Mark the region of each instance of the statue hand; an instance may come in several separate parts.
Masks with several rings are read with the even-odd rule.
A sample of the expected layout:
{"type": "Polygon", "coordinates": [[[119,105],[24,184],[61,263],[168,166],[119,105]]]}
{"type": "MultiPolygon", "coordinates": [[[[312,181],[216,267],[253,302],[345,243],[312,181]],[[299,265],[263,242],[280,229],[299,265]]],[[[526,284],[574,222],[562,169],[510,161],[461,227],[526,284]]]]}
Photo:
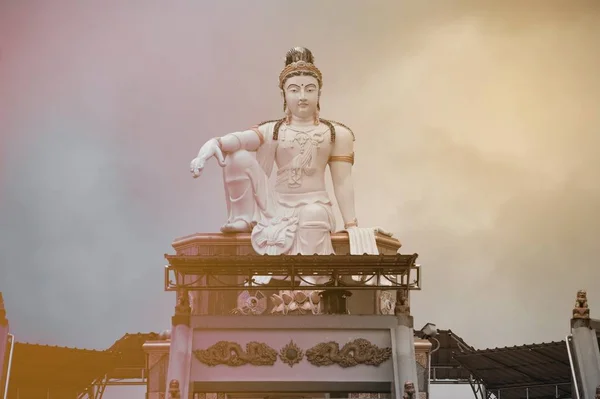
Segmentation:
{"type": "Polygon", "coordinates": [[[200,150],[197,157],[193,159],[190,165],[190,171],[195,179],[202,174],[206,161],[213,156],[218,159],[217,160],[220,166],[225,167],[225,161],[223,153],[219,145],[218,140],[212,139],[205,143],[200,150]]]}

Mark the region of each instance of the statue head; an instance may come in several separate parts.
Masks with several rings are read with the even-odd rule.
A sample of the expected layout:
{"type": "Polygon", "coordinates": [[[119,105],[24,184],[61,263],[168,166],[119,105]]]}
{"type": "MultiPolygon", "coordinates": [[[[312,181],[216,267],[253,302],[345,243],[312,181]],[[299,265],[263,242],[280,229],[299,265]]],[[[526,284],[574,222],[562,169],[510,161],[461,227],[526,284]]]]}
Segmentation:
{"type": "Polygon", "coordinates": [[[302,47],[294,47],[286,53],[285,66],[279,77],[279,86],[282,92],[284,99],[284,111],[288,115],[288,119],[292,115],[300,119],[304,119],[313,118],[318,121],[318,113],[320,109],[319,99],[322,86],[322,75],[320,71],[314,64],[314,58],[310,50],[302,47]]]}
{"type": "Polygon", "coordinates": [[[410,394],[414,394],[415,392],[415,388],[413,382],[409,381],[406,381],[404,385],[404,392],[410,394]]]}

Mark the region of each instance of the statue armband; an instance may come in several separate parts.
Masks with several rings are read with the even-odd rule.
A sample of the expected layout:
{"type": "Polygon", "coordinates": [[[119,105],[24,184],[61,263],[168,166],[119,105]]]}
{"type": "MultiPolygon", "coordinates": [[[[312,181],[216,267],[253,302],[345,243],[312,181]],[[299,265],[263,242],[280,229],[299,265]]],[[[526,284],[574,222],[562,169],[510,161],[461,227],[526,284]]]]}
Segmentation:
{"type": "Polygon", "coordinates": [[[252,130],[257,135],[261,145],[264,143],[264,137],[263,133],[259,130],[259,125],[255,125],[249,130],[252,130]]]}
{"type": "Polygon", "coordinates": [[[221,147],[224,152],[234,152],[240,150],[247,150],[252,148],[256,148],[263,144],[264,138],[257,126],[242,132],[230,133],[224,136],[219,140],[221,147]]]}
{"type": "Polygon", "coordinates": [[[328,163],[335,162],[346,162],[351,164],[354,165],[354,153],[353,153],[349,155],[335,156],[331,156],[330,155],[328,163]]]}

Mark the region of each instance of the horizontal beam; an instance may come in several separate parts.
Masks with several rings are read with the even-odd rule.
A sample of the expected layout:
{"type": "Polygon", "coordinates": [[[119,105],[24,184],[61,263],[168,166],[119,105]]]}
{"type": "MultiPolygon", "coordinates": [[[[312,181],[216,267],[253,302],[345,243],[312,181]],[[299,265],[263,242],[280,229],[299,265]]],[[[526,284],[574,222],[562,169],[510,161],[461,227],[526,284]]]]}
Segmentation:
{"type": "Polygon", "coordinates": [[[165,291],[175,291],[179,289],[186,289],[190,291],[239,291],[249,289],[260,289],[283,290],[287,289],[338,290],[391,290],[398,289],[421,290],[421,277],[420,266],[415,265],[399,270],[389,271],[382,268],[375,268],[371,270],[361,269],[350,269],[346,266],[331,265],[325,268],[319,268],[301,269],[292,265],[284,267],[280,265],[278,270],[262,268],[236,269],[209,270],[205,268],[194,268],[175,266],[165,266],[165,291]],[[257,276],[274,276],[266,285],[255,282],[257,276]],[[312,283],[311,278],[319,278],[323,283],[312,283]],[[351,276],[361,276],[362,281],[355,281],[351,276]]]}
{"type": "Polygon", "coordinates": [[[190,384],[190,393],[197,393],[215,392],[234,393],[269,393],[273,392],[288,393],[322,393],[345,392],[386,393],[391,393],[392,386],[392,382],[361,382],[357,381],[347,382],[321,381],[219,381],[203,382],[195,381],[190,384]]]}
{"type": "Polygon", "coordinates": [[[555,387],[572,386],[570,381],[566,382],[566,381],[557,382],[537,383],[528,384],[526,383],[515,384],[499,385],[486,385],[484,380],[482,382],[488,390],[500,391],[513,390],[525,389],[530,388],[530,389],[534,388],[555,387]]]}
{"type": "Polygon", "coordinates": [[[445,385],[443,384],[450,385],[455,385],[470,384],[471,382],[470,380],[466,379],[430,379],[430,383],[432,384],[439,385],[445,385]]]}
{"type": "Polygon", "coordinates": [[[101,385],[110,386],[142,386],[147,385],[147,381],[109,381],[105,383],[97,383],[94,385],[103,386],[101,385]]]}
{"type": "Polygon", "coordinates": [[[180,289],[185,289],[191,292],[199,292],[203,291],[212,292],[233,291],[256,290],[272,290],[276,291],[283,290],[316,290],[320,291],[324,290],[335,291],[343,290],[352,291],[371,291],[390,290],[405,289],[413,291],[420,291],[421,287],[416,284],[408,286],[400,285],[395,286],[383,285],[338,286],[329,286],[325,284],[303,285],[297,284],[282,284],[272,283],[268,285],[252,285],[242,286],[234,285],[212,286],[187,286],[170,282],[165,288],[165,291],[172,292],[177,291],[180,289]]]}
{"type": "Polygon", "coordinates": [[[240,330],[244,331],[251,330],[295,330],[308,329],[312,330],[316,329],[329,330],[343,329],[350,330],[388,330],[398,326],[399,322],[397,316],[387,315],[338,315],[298,316],[265,315],[253,316],[208,316],[200,315],[191,317],[191,327],[195,329],[216,330],[240,330]]]}
{"type": "Polygon", "coordinates": [[[413,266],[419,254],[401,255],[403,254],[387,255],[271,255],[248,255],[244,256],[236,255],[172,255],[164,254],[165,258],[173,265],[183,265],[185,264],[199,266],[217,267],[225,265],[232,268],[239,267],[248,267],[269,265],[276,267],[283,264],[295,266],[344,265],[351,267],[354,265],[361,267],[370,266],[385,266],[394,267],[413,266]]]}

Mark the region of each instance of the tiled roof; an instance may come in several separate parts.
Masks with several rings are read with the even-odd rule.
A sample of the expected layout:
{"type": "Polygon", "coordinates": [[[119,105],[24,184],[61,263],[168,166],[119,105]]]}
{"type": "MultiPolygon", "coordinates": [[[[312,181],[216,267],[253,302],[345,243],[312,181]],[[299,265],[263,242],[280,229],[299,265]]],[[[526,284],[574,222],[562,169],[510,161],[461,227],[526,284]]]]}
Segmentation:
{"type": "Polygon", "coordinates": [[[487,389],[493,392],[501,389],[502,399],[523,398],[527,387],[529,391],[529,398],[555,398],[557,391],[561,395],[570,395],[571,381],[570,365],[565,341],[481,350],[454,354],[454,359],[485,385],[487,389]]]}

